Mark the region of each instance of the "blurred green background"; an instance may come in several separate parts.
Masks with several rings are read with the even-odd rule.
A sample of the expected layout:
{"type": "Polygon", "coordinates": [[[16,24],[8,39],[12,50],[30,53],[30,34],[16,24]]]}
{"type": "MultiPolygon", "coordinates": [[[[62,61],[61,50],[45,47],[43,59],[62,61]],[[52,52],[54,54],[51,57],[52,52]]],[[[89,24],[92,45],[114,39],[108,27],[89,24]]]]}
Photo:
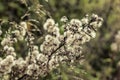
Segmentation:
{"type": "MultiPolygon", "coordinates": [[[[103,26],[100,28],[97,34],[97,37],[89,42],[85,44],[83,52],[85,60],[83,65],[82,66],[78,64],[72,64],[75,65],[74,69],[72,69],[66,65],[62,66],[56,70],[52,71],[51,74],[44,78],[42,79],[45,80],[89,80],[120,80],[120,65],[118,65],[118,64],[120,60],[120,52],[113,52],[110,47],[111,45],[114,41],[115,35],[120,28],[120,0],[48,0],[48,2],[47,2],[44,0],[39,0],[40,2],[44,7],[42,8],[47,14],[39,17],[42,17],[40,18],[39,18],[34,15],[30,17],[32,18],[38,18],[39,20],[43,20],[43,23],[46,18],[50,17],[49,15],[57,21],[59,22],[61,17],[63,16],[67,16],[69,19],[76,18],[80,19],[87,14],[91,15],[93,13],[97,14],[103,18],[104,20],[103,26]]],[[[30,8],[33,3],[29,5],[27,5],[28,7],[23,3],[20,3],[20,0],[0,0],[0,19],[8,20],[11,21],[15,21],[19,23],[22,20],[21,17],[22,16],[27,12],[29,6],[30,8]]],[[[31,10],[31,13],[35,12],[33,11],[35,10],[31,10]]],[[[32,0],[35,2],[38,0],[32,0]]],[[[26,0],[28,1],[30,0],[26,0]]]]}

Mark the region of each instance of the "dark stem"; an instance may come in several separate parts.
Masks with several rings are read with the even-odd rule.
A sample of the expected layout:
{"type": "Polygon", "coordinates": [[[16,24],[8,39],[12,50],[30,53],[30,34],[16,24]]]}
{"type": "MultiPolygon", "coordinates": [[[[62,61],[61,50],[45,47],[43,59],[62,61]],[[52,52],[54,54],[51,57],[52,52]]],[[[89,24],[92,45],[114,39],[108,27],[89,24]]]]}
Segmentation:
{"type": "Polygon", "coordinates": [[[51,53],[48,57],[47,67],[49,70],[49,61],[50,61],[53,54],[58,50],[65,45],[65,41],[63,42],[61,42],[61,43],[58,48],[57,48],[52,52],[51,53]]]}
{"type": "Polygon", "coordinates": [[[27,78],[28,76],[29,75],[25,74],[23,76],[18,79],[19,80],[25,80],[26,76],[27,78]]]}

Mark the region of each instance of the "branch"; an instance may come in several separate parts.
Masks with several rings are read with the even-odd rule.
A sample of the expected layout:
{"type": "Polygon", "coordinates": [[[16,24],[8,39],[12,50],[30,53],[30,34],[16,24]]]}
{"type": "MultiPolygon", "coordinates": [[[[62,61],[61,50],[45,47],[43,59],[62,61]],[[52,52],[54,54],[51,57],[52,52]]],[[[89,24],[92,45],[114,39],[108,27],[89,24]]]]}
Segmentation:
{"type": "Polygon", "coordinates": [[[50,61],[53,54],[63,46],[65,45],[65,39],[64,37],[64,42],[61,42],[61,43],[58,48],[55,48],[57,49],[50,53],[52,54],[48,56],[47,68],[49,69],[49,61],[50,61]]]}

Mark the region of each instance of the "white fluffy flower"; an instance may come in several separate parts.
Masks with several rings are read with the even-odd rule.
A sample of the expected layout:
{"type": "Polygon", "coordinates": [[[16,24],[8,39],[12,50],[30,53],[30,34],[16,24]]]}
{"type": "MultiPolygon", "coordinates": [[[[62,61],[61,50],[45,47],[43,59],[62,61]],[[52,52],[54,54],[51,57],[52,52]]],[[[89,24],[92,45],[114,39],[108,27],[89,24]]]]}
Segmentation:
{"type": "Polygon", "coordinates": [[[67,22],[68,20],[69,19],[65,16],[64,16],[59,20],[62,22],[67,22]]]}
{"type": "Polygon", "coordinates": [[[10,38],[3,38],[3,41],[2,39],[1,44],[2,46],[9,45],[10,41],[10,38]]]}
{"type": "Polygon", "coordinates": [[[20,32],[23,37],[26,35],[26,29],[22,27],[21,28],[20,32]]]}
{"type": "MultiPolygon", "coordinates": [[[[98,29],[99,26],[101,26],[101,22],[102,20],[96,15],[92,15],[92,17],[92,18],[87,18],[89,17],[87,16],[85,17],[81,20],[77,19],[73,19],[69,21],[66,17],[64,17],[60,20],[64,23],[59,25],[59,23],[55,24],[55,21],[52,19],[47,19],[43,26],[43,27],[46,32],[46,33],[41,36],[39,36],[41,41],[40,42],[40,50],[38,47],[38,43],[33,41],[38,41],[37,39],[38,37],[33,34],[29,32],[27,22],[22,22],[19,24],[15,23],[17,24],[13,27],[8,29],[8,33],[7,31],[4,38],[1,40],[2,50],[1,52],[4,52],[3,56],[6,56],[2,59],[1,57],[0,60],[0,75],[2,74],[3,76],[8,75],[11,79],[11,74],[16,76],[12,76],[12,78],[17,79],[27,74],[28,76],[25,78],[29,79],[31,78],[36,80],[37,77],[45,76],[46,73],[60,65],[59,64],[59,63],[74,62],[74,61],[79,59],[79,57],[81,58],[82,45],[86,42],[88,42],[90,39],[95,38],[96,34],[96,32],[91,28],[89,27],[93,27],[94,29],[98,29]],[[23,49],[27,51],[23,51],[21,52],[26,52],[24,58],[21,56],[24,56],[20,54],[19,58],[16,53],[15,52],[15,48],[14,48],[16,44],[14,45],[15,41],[17,43],[18,41],[16,40],[23,40],[24,38],[27,43],[23,45],[28,48],[23,49]],[[63,29],[63,32],[61,33],[60,34],[60,29],[63,29]],[[92,20],[93,17],[94,20],[92,22],[92,20]],[[25,34],[28,32],[30,34],[25,34]],[[42,40],[41,38],[42,36],[42,40]],[[10,72],[10,76],[9,74],[10,72]]],[[[118,36],[116,36],[117,41],[116,39],[115,41],[119,42],[118,40],[120,37],[118,36]]],[[[115,46],[117,45],[115,44],[111,46],[115,48],[119,48],[115,46]]],[[[19,44],[18,42],[17,46],[19,44]]],[[[1,31],[0,33],[1,35],[1,31]]]]}
{"type": "Polygon", "coordinates": [[[9,62],[13,62],[14,61],[14,57],[10,55],[9,54],[6,58],[7,61],[9,62]]]}
{"type": "Polygon", "coordinates": [[[51,19],[47,19],[47,20],[44,24],[43,26],[46,31],[47,29],[54,26],[55,25],[55,21],[54,20],[50,18],[51,19]]]}
{"type": "Polygon", "coordinates": [[[84,18],[81,20],[82,24],[88,24],[89,21],[88,18],[84,18]]]}
{"type": "Polygon", "coordinates": [[[35,51],[32,51],[33,56],[36,57],[39,53],[39,51],[37,50],[33,50],[35,51]]]}
{"type": "Polygon", "coordinates": [[[48,58],[44,55],[41,53],[38,55],[37,56],[37,60],[43,62],[47,62],[48,58]]]}
{"type": "Polygon", "coordinates": [[[80,20],[78,19],[72,19],[70,22],[70,24],[75,25],[80,27],[81,25],[82,27],[82,24],[80,20]]]}
{"type": "Polygon", "coordinates": [[[43,51],[44,51],[44,47],[45,49],[44,44],[41,44],[40,46],[40,50],[43,51]]]}
{"type": "Polygon", "coordinates": [[[19,30],[15,30],[11,33],[14,33],[18,38],[20,35],[20,31],[19,30]]]}
{"type": "Polygon", "coordinates": [[[13,47],[9,47],[8,50],[10,52],[14,52],[15,51],[13,47]]]}
{"type": "Polygon", "coordinates": [[[98,19],[98,15],[94,14],[93,13],[91,17],[97,19],[98,19]]]}
{"type": "Polygon", "coordinates": [[[33,46],[33,50],[38,50],[38,46],[33,46]]]}
{"type": "Polygon", "coordinates": [[[32,64],[28,66],[27,69],[26,73],[31,76],[34,72],[35,71],[39,70],[39,66],[35,64],[32,64]]]}
{"type": "Polygon", "coordinates": [[[111,46],[111,50],[113,51],[117,51],[118,49],[118,45],[116,43],[112,43],[111,46]]]}
{"type": "Polygon", "coordinates": [[[95,38],[96,37],[96,33],[93,31],[89,34],[93,37],[91,38],[95,38]]]}
{"type": "Polygon", "coordinates": [[[21,28],[22,26],[26,31],[28,27],[27,26],[27,22],[21,22],[20,24],[21,28]]]}
{"type": "Polygon", "coordinates": [[[53,36],[50,35],[46,35],[45,37],[45,41],[48,42],[52,40],[53,40],[53,36]]]}

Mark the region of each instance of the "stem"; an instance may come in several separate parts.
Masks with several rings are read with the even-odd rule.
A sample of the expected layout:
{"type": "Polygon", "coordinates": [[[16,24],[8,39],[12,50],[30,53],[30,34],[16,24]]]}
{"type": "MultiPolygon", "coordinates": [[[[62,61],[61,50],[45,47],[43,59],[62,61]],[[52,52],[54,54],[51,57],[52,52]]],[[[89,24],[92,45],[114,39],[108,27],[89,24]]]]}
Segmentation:
{"type": "Polygon", "coordinates": [[[55,48],[57,49],[52,52],[51,53],[48,57],[47,67],[49,70],[49,61],[50,61],[53,54],[58,50],[65,45],[65,39],[67,38],[64,38],[64,42],[61,42],[61,43],[58,48],[55,48]]]}

